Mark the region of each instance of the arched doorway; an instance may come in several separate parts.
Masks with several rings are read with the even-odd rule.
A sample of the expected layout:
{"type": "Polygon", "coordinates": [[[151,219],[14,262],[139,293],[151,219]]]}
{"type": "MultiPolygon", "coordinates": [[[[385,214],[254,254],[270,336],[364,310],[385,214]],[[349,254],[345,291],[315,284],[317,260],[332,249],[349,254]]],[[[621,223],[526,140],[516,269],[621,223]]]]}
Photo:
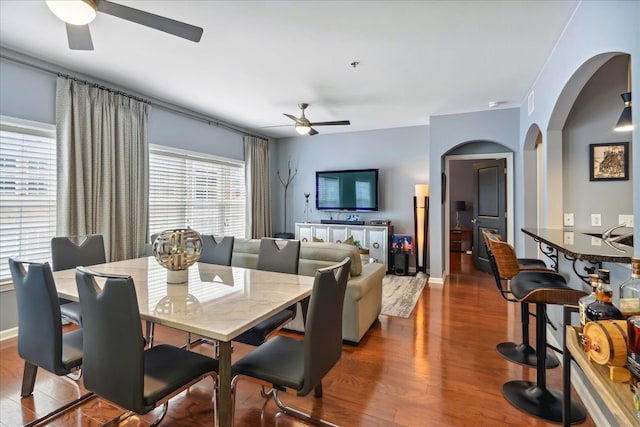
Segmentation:
{"type": "MultiPolygon", "coordinates": [[[[506,239],[513,242],[514,228],[514,171],[514,165],[513,152],[502,144],[490,141],[470,141],[461,144],[444,154],[444,174],[446,175],[444,221],[445,228],[448,232],[444,234],[445,248],[445,272],[451,272],[451,258],[452,248],[469,256],[464,265],[473,264],[472,256],[482,254],[475,248],[467,246],[458,249],[458,242],[452,242],[452,231],[458,227],[464,229],[466,234],[473,229],[472,225],[474,204],[473,195],[473,177],[471,165],[487,160],[504,159],[506,163],[506,239]],[[457,212],[456,207],[456,202],[465,201],[465,212],[457,212]],[[465,169],[468,173],[459,173],[465,169]],[[458,191],[462,187],[466,191],[458,191]],[[460,164],[463,167],[455,167],[460,164]]],[[[472,234],[470,238],[477,241],[477,237],[472,234]]]]}

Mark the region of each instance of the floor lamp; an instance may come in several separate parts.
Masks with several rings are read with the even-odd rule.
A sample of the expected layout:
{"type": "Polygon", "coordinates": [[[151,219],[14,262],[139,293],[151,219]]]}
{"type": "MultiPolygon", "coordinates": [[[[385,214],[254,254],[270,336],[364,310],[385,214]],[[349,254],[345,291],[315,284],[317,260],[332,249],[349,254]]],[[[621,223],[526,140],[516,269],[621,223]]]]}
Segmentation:
{"type": "Polygon", "coordinates": [[[416,238],[416,247],[414,251],[415,255],[416,274],[421,271],[421,272],[426,273],[427,254],[426,243],[428,236],[429,197],[429,184],[417,184],[415,187],[415,194],[413,199],[414,205],[414,230],[416,238]],[[420,265],[420,259],[422,262],[420,265]]]}

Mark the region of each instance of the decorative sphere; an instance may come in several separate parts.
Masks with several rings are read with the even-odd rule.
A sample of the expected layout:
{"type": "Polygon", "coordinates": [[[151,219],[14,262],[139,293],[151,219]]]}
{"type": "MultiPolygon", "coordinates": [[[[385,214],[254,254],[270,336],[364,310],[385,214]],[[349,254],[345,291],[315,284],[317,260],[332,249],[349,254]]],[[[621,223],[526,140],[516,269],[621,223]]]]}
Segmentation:
{"type": "Polygon", "coordinates": [[[169,270],[174,271],[185,270],[190,266],[197,262],[201,256],[203,244],[200,234],[196,231],[189,228],[181,229],[166,230],[160,233],[153,244],[153,253],[156,260],[159,264],[169,270]]]}

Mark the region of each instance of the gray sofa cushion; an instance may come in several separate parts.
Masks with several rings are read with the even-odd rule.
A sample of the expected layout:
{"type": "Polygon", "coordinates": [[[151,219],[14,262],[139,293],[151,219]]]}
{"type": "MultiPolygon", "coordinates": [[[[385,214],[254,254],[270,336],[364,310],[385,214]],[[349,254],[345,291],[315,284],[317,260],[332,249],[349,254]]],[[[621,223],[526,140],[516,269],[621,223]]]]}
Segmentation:
{"type": "Polygon", "coordinates": [[[341,261],[348,256],[351,260],[351,264],[350,273],[353,278],[362,274],[362,263],[358,249],[353,245],[334,243],[312,242],[302,242],[300,253],[300,261],[298,275],[314,276],[318,269],[331,266],[341,261]]]}
{"type": "MultiPolygon", "coordinates": [[[[320,268],[331,266],[341,261],[347,256],[351,258],[351,264],[350,273],[353,278],[362,274],[362,263],[358,249],[354,246],[346,244],[336,243],[306,242],[301,242],[300,259],[298,274],[309,276],[315,276],[316,271],[320,268]]],[[[259,251],[260,239],[235,239],[232,260],[232,265],[245,268],[257,269],[257,262],[259,251]]],[[[287,241],[282,241],[283,246],[287,241]]]]}

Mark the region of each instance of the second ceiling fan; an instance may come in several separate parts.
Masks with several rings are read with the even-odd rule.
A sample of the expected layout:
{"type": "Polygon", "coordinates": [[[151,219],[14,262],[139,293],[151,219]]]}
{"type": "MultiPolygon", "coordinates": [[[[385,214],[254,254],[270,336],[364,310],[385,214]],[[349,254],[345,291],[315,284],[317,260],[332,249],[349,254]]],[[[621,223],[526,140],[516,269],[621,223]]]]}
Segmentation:
{"type": "Polygon", "coordinates": [[[334,121],[320,122],[311,122],[306,118],[305,114],[305,110],[310,104],[304,103],[297,104],[301,110],[301,116],[297,118],[297,117],[286,113],[282,113],[289,118],[295,121],[295,128],[298,133],[302,135],[315,135],[319,132],[312,128],[315,126],[340,125],[351,125],[349,120],[334,121]]]}

